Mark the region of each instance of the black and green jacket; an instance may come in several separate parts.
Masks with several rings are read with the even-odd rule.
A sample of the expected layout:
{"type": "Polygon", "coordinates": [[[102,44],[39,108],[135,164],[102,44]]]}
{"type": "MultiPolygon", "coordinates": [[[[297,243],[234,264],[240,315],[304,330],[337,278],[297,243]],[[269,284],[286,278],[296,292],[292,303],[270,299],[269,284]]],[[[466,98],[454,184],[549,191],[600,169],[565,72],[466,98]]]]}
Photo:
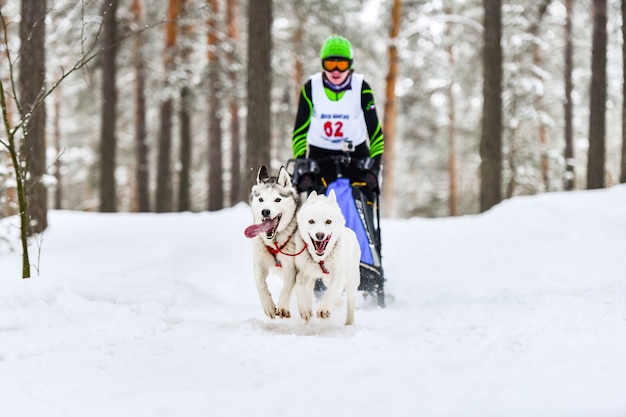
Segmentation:
{"type": "MultiPolygon", "coordinates": [[[[384,137],[381,125],[377,113],[373,93],[370,86],[367,82],[363,81],[361,95],[361,106],[363,111],[369,137],[369,155],[375,162],[378,167],[380,164],[380,160],[384,151],[384,137]]],[[[311,90],[312,86],[311,80],[308,80],[302,87],[299,99],[298,110],[292,137],[292,146],[294,157],[300,158],[305,156],[307,149],[307,136],[313,111],[313,107],[311,90]]],[[[325,88],[325,93],[330,100],[337,101],[341,99],[346,91],[335,92],[328,88],[325,88]]]]}

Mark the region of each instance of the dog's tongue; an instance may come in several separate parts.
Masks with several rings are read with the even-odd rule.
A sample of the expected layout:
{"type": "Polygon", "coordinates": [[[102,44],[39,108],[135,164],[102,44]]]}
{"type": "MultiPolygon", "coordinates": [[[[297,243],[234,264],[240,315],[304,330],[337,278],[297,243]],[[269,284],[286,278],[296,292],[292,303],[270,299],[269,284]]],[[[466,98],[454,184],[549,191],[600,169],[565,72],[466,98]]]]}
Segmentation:
{"type": "Polygon", "coordinates": [[[270,231],[274,226],[276,221],[269,219],[265,220],[259,224],[254,224],[249,226],[245,229],[244,233],[247,238],[252,238],[258,235],[258,234],[270,231]]]}

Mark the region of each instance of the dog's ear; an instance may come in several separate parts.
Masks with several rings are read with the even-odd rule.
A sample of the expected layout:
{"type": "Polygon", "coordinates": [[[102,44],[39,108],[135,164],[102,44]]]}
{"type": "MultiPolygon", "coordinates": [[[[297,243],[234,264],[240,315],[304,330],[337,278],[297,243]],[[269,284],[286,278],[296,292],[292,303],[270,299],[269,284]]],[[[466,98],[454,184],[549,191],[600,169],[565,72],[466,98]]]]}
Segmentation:
{"type": "Polygon", "coordinates": [[[291,183],[291,179],[287,171],[284,166],[281,166],[278,177],[278,184],[283,187],[287,187],[292,184],[291,183]]]}
{"type": "Polygon", "coordinates": [[[308,195],[307,200],[310,199],[316,198],[317,196],[317,192],[314,190],[308,195]]]}
{"type": "Polygon", "coordinates": [[[328,195],[328,199],[333,203],[336,203],[337,201],[335,191],[334,189],[331,189],[328,195]]]}
{"type": "Polygon", "coordinates": [[[259,169],[257,176],[257,184],[260,184],[269,178],[269,176],[267,172],[267,169],[265,165],[262,165],[259,169]]]}

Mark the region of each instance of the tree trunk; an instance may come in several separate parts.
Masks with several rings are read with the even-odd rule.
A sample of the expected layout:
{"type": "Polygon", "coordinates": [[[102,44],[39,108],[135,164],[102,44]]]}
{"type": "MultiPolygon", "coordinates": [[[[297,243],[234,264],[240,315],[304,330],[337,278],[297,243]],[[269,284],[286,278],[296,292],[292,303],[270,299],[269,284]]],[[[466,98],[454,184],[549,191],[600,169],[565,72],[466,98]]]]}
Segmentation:
{"type": "Polygon", "coordinates": [[[388,48],[388,72],[386,78],[385,102],[383,120],[383,126],[385,146],[385,150],[383,156],[383,182],[384,186],[382,187],[384,208],[390,217],[394,215],[393,199],[395,184],[394,166],[393,162],[395,159],[395,136],[396,100],[395,91],[398,72],[398,55],[397,44],[400,26],[401,6],[400,0],[393,0],[391,19],[390,36],[388,48]]]}
{"type": "Polygon", "coordinates": [[[45,19],[47,11],[46,0],[21,0],[21,18],[19,28],[21,44],[20,51],[20,66],[19,81],[20,113],[22,118],[26,121],[24,127],[24,139],[21,147],[22,161],[26,160],[26,169],[28,173],[25,188],[27,195],[27,211],[29,219],[28,234],[42,233],[47,227],[47,189],[41,180],[46,171],[46,139],[45,135],[46,115],[46,109],[42,103],[45,90],[45,19]]]}
{"type": "Polygon", "coordinates": [[[142,50],[144,42],[144,36],[142,31],[143,21],[143,0],[133,0],[131,8],[136,28],[138,29],[134,35],[133,54],[133,62],[135,74],[135,170],[136,192],[136,210],[139,212],[150,212],[149,172],[149,163],[148,159],[149,151],[147,140],[145,82],[146,84],[145,62],[142,50]]]}
{"type": "Polygon", "coordinates": [[[250,186],[254,183],[258,169],[262,165],[270,165],[271,121],[271,51],[272,1],[249,0],[248,23],[248,53],[247,106],[248,110],[246,122],[246,160],[244,168],[246,173],[242,186],[249,193],[250,186]]]}
{"type": "MultiPolygon", "coordinates": [[[[448,96],[448,160],[449,182],[449,212],[450,216],[456,216],[458,213],[458,200],[456,146],[457,139],[456,122],[456,107],[455,84],[455,74],[451,72],[447,90],[448,96]]],[[[455,53],[454,44],[451,39],[447,44],[448,64],[449,68],[454,68],[456,64],[455,59],[455,53]]],[[[453,23],[447,22],[445,34],[446,38],[450,38],[453,23]]],[[[449,6],[443,11],[448,15],[453,15],[454,11],[449,6]]]]}
{"type": "Polygon", "coordinates": [[[480,195],[480,211],[483,212],[497,204],[502,200],[501,184],[502,180],[502,101],[501,97],[502,87],[502,61],[501,38],[501,0],[484,0],[485,15],[484,20],[484,37],[483,68],[484,72],[482,130],[480,149],[481,162],[480,167],[481,184],[480,195]]]}
{"type": "MultiPolygon", "coordinates": [[[[448,117],[449,127],[448,125],[449,139],[448,155],[449,169],[449,212],[450,216],[456,216],[458,213],[458,199],[457,178],[456,155],[456,144],[457,140],[456,133],[456,101],[454,88],[455,84],[453,75],[451,75],[448,88],[449,110],[448,117]]],[[[454,68],[455,63],[453,46],[451,42],[448,50],[450,67],[454,68]]]]}
{"type": "Polygon", "coordinates": [[[236,61],[236,47],[239,36],[237,27],[238,5],[238,0],[227,0],[227,35],[230,45],[228,56],[228,63],[229,67],[228,72],[232,94],[229,107],[230,114],[231,154],[231,177],[230,200],[231,206],[245,200],[246,196],[241,193],[241,137],[239,116],[238,83],[237,71],[235,67],[236,61]]]}
{"type": "MultiPolygon", "coordinates": [[[[158,144],[157,177],[156,204],[156,212],[172,212],[173,204],[172,177],[171,167],[173,100],[169,94],[168,94],[161,104],[160,115],[160,126],[158,144]]],[[[164,74],[163,89],[167,92],[170,88],[168,79],[174,70],[174,61],[177,37],[177,21],[180,15],[182,6],[182,0],[168,0],[167,21],[165,25],[164,70],[164,74]]]]}
{"type": "MultiPolygon", "coordinates": [[[[620,183],[626,183],[626,25],[622,24],[622,56],[623,60],[622,64],[623,70],[623,79],[622,81],[623,85],[622,100],[623,98],[622,107],[622,155],[621,162],[620,183]]],[[[621,7],[622,22],[626,22],[626,0],[622,0],[621,7]]]]}
{"type": "Polygon", "coordinates": [[[157,177],[156,202],[155,203],[156,212],[162,213],[172,211],[173,204],[172,197],[171,161],[172,133],[173,100],[169,97],[161,104],[160,113],[160,126],[158,142],[157,177]]]}
{"type": "Polygon", "coordinates": [[[18,156],[18,151],[15,137],[17,129],[11,127],[11,123],[9,117],[8,105],[6,99],[7,95],[4,88],[4,84],[0,78],[0,107],[2,111],[4,126],[7,138],[0,138],[0,143],[8,150],[14,170],[20,222],[20,238],[22,246],[22,278],[30,278],[30,264],[28,248],[28,222],[29,218],[28,214],[27,197],[25,187],[26,180],[25,179],[26,170],[22,168],[21,161],[18,156]]]}
{"type": "MultiPolygon", "coordinates": [[[[183,45],[181,56],[181,63],[186,76],[183,86],[180,91],[180,104],[179,117],[180,141],[178,199],[178,211],[191,211],[191,152],[192,147],[191,126],[191,108],[192,92],[188,85],[189,81],[192,77],[189,68],[192,63],[189,63],[192,50],[191,45],[192,43],[191,36],[193,29],[193,25],[188,23],[188,19],[184,19],[185,23],[181,27],[181,45],[183,45]]],[[[186,4],[183,3],[181,12],[183,16],[187,17],[186,8],[186,4]]]]}
{"type": "MultiPolygon", "coordinates": [[[[549,165],[547,135],[547,130],[545,121],[541,114],[545,105],[544,100],[544,94],[542,90],[538,95],[534,104],[535,111],[539,116],[537,121],[538,125],[538,135],[540,147],[540,167],[541,179],[545,191],[550,190],[549,165]]],[[[531,29],[531,34],[536,37],[539,37],[539,32],[541,24],[551,0],[546,0],[539,6],[539,10],[535,25],[531,29]]],[[[533,50],[533,63],[537,68],[541,68],[542,62],[541,48],[539,44],[535,42],[533,50]]],[[[543,79],[540,81],[544,82],[547,81],[543,79]]]]}
{"type": "MultiPolygon", "coordinates": [[[[4,209],[0,209],[0,217],[5,216],[10,216],[16,214],[17,199],[16,186],[7,185],[5,189],[6,206],[4,209]]],[[[8,121],[13,121],[12,101],[7,101],[3,100],[4,105],[1,110],[8,121]]],[[[0,44],[4,45],[8,42],[5,36],[6,33],[4,29],[8,23],[8,19],[2,14],[0,24],[0,44]]],[[[9,59],[9,51],[5,48],[3,48],[2,56],[0,59],[6,60],[9,59]]],[[[4,72],[0,78],[0,83],[5,83],[9,84],[10,77],[5,77],[4,72]]],[[[10,166],[11,164],[11,159],[10,155],[6,155],[6,164],[10,166]]],[[[5,4],[5,0],[0,0],[0,11],[5,4]]],[[[11,128],[7,129],[8,126],[4,126],[8,137],[11,128]]],[[[1,169],[5,163],[3,159],[0,163],[0,167],[1,169]]],[[[0,194],[0,200],[2,200],[2,196],[0,194]]]]}
{"type": "Polygon", "coordinates": [[[118,0],[109,0],[103,8],[102,69],[102,114],[100,136],[100,212],[115,212],[117,204],[116,199],[115,163],[116,149],[116,103],[117,99],[116,80],[117,30],[117,23],[116,16],[118,0]]]}
{"type": "Polygon", "coordinates": [[[592,64],[590,102],[589,143],[587,173],[587,189],[605,188],[605,174],[604,170],[605,160],[605,119],[607,90],[606,69],[607,59],[606,55],[607,45],[607,4],[606,0],[593,0],[592,10],[593,14],[592,64]]]}
{"type": "MultiPolygon", "coordinates": [[[[291,2],[293,9],[293,15],[295,27],[293,32],[292,45],[295,51],[300,51],[305,50],[304,45],[304,40],[305,30],[308,16],[305,10],[303,2],[306,0],[295,0],[291,2]]],[[[295,86],[294,97],[296,103],[298,102],[301,92],[302,85],[304,81],[304,68],[303,57],[301,53],[295,53],[294,56],[293,82],[295,86]]]]}
{"type": "Polygon", "coordinates": [[[191,210],[191,194],[190,190],[191,180],[190,181],[191,174],[191,126],[190,107],[191,94],[189,88],[185,86],[181,90],[180,96],[181,100],[179,113],[180,131],[180,157],[179,187],[178,204],[178,211],[182,212],[191,210]]]}
{"type": "Polygon", "coordinates": [[[208,193],[208,211],[221,210],[224,206],[224,193],[223,189],[222,136],[219,113],[220,111],[220,101],[219,97],[221,88],[220,81],[220,64],[218,46],[218,37],[217,16],[219,9],[219,4],[218,0],[207,0],[207,4],[210,9],[209,18],[207,22],[208,30],[207,45],[208,43],[208,69],[209,67],[208,82],[209,111],[208,118],[209,123],[208,132],[209,154],[208,193]]]}
{"type": "Polygon", "coordinates": [[[54,118],[53,122],[54,130],[54,149],[56,154],[56,158],[54,162],[54,174],[56,185],[54,195],[54,209],[59,210],[62,208],[63,185],[62,182],[62,164],[61,157],[62,153],[61,138],[60,117],[61,105],[60,107],[61,95],[61,90],[59,86],[59,90],[55,92],[54,99],[54,118]]]}
{"type": "Polygon", "coordinates": [[[566,10],[565,35],[565,71],[564,75],[565,83],[565,104],[564,102],[565,124],[564,130],[565,138],[565,145],[564,156],[566,165],[565,180],[565,190],[572,191],[575,187],[575,162],[573,132],[573,98],[572,100],[573,84],[572,78],[573,70],[573,49],[572,36],[573,0],[565,0],[566,10]]]}

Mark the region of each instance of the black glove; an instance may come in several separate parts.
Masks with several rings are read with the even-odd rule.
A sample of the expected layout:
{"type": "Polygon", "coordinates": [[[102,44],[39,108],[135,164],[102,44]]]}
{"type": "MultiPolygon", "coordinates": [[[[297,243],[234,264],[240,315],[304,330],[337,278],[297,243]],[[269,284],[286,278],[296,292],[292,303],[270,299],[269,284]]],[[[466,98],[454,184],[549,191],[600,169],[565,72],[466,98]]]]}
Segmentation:
{"type": "Polygon", "coordinates": [[[376,172],[372,171],[368,171],[365,175],[365,181],[369,189],[377,193],[379,192],[378,175],[376,172]]]}
{"type": "Polygon", "coordinates": [[[372,166],[366,175],[366,181],[368,185],[368,188],[377,193],[380,193],[379,178],[382,161],[382,155],[378,155],[372,159],[372,166]]]}
{"type": "Polygon", "coordinates": [[[299,178],[298,185],[298,189],[302,192],[307,192],[307,193],[313,190],[315,186],[315,181],[314,183],[313,179],[310,174],[306,173],[299,178]]]}

